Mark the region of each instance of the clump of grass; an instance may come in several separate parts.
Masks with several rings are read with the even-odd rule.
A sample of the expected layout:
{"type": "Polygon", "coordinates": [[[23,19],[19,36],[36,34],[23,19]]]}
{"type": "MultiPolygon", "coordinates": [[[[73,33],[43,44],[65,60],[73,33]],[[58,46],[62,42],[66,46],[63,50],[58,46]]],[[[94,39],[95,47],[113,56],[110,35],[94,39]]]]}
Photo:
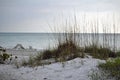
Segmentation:
{"type": "Polygon", "coordinates": [[[106,59],[110,57],[116,57],[116,56],[115,52],[114,52],[108,48],[102,47],[100,46],[99,48],[98,45],[92,45],[90,46],[86,46],[84,50],[85,53],[89,53],[91,55],[95,58],[104,59],[106,59]]]}
{"type": "Polygon", "coordinates": [[[66,59],[64,60],[69,60],[73,59],[77,57],[84,57],[84,54],[81,53],[80,48],[80,47],[76,45],[73,41],[68,41],[64,43],[58,45],[57,49],[58,55],[56,56],[66,59]]]}
{"type": "Polygon", "coordinates": [[[42,60],[54,58],[54,59],[59,61],[60,60],[66,60],[64,61],[73,59],[77,57],[84,57],[84,54],[81,54],[80,49],[77,47],[79,46],[77,46],[72,42],[65,42],[67,43],[62,43],[57,46],[56,48],[52,49],[48,49],[44,51],[39,55],[35,58],[38,60],[41,59],[42,60]]]}
{"type": "Polygon", "coordinates": [[[37,55],[35,58],[35,56],[30,55],[29,59],[27,60],[23,59],[22,64],[20,65],[25,66],[34,67],[42,64],[40,64],[40,58],[38,61],[36,57],[37,57],[38,57],[37,55]]]}
{"type": "MultiPolygon", "coordinates": [[[[110,57],[116,57],[115,50],[116,45],[115,44],[116,39],[115,38],[115,31],[116,29],[114,24],[116,23],[113,20],[113,26],[111,23],[111,27],[113,27],[114,31],[113,39],[111,40],[112,37],[108,37],[110,36],[106,33],[111,33],[111,28],[109,31],[109,26],[106,24],[110,24],[105,22],[108,20],[108,19],[104,17],[102,19],[97,16],[97,17],[92,20],[89,21],[89,18],[87,23],[87,17],[84,16],[82,17],[86,19],[81,19],[83,25],[79,26],[81,25],[77,24],[77,18],[78,17],[74,16],[74,21],[72,21],[73,23],[71,24],[71,21],[67,20],[69,21],[66,20],[64,24],[64,22],[60,23],[63,25],[58,26],[58,25],[54,28],[53,32],[57,32],[59,36],[58,37],[58,45],[53,49],[47,49],[42,52],[36,56],[33,60],[35,65],[37,64],[41,64],[41,61],[53,58],[57,61],[64,61],[73,59],[77,57],[84,57],[84,53],[89,53],[95,58],[106,59],[110,57]],[[100,29],[103,31],[102,37],[100,39],[99,30],[101,26],[104,26],[100,29]],[[109,47],[110,47],[110,44],[114,44],[114,48],[113,52],[109,47]],[[88,31],[92,32],[93,33],[89,35],[88,31]],[[102,22],[103,19],[104,19],[106,19],[106,21],[102,22]],[[102,48],[99,44],[101,43],[102,45],[102,48]],[[59,29],[59,28],[63,29],[59,31],[59,29]],[[90,29],[92,30],[87,30],[90,29]],[[63,33],[58,33],[61,32],[63,33]],[[79,34],[82,33],[84,34],[79,34]],[[88,33],[87,35],[85,34],[88,33]],[[107,25],[108,27],[106,27],[107,25]],[[57,28],[58,30],[56,30],[57,28]],[[84,31],[81,31],[82,30],[84,31]],[[102,43],[101,42],[102,41],[102,43]]],[[[29,62],[31,62],[30,60],[29,62]]],[[[51,28],[52,30],[52,27],[51,28]]]]}
{"type": "MultiPolygon", "coordinates": [[[[70,25],[69,22],[66,21],[64,28],[62,31],[64,33],[58,33],[58,38],[57,40],[58,42],[55,48],[53,49],[48,49],[43,51],[42,53],[43,54],[38,57],[39,58],[43,59],[41,60],[53,58],[57,61],[65,61],[73,59],[77,57],[82,57],[83,59],[84,55],[83,50],[79,47],[81,46],[77,44],[79,44],[77,39],[80,39],[79,32],[77,35],[78,30],[77,32],[77,28],[76,17],[75,18],[75,23],[74,25],[70,25]]],[[[62,32],[60,31],[58,30],[58,32],[62,32]]]]}
{"type": "Polygon", "coordinates": [[[99,64],[99,68],[100,68],[104,71],[106,71],[111,74],[109,76],[115,77],[117,79],[115,80],[119,80],[120,78],[120,58],[116,58],[114,59],[113,59],[106,61],[106,63],[99,64]]]}
{"type": "Polygon", "coordinates": [[[41,56],[37,57],[44,60],[45,59],[49,59],[54,57],[55,55],[55,50],[52,50],[48,49],[44,51],[43,51],[41,56]]]}
{"type": "Polygon", "coordinates": [[[117,51],[116,54],[117,57],[120,57],[120,51],[117,51]]]}

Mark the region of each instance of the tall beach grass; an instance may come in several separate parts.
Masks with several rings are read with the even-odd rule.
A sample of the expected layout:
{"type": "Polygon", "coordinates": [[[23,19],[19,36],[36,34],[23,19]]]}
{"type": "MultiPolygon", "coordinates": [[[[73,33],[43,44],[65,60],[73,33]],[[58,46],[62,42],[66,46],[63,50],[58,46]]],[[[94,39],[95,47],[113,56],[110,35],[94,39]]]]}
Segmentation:
{"type": "Polygon", "coordinates": [[[63,20],[62,18],[61,23],[59,19],[59,23],[54,23],[54,26],[50,26],[50,27],[52,31],[53,32],[57,33],[57,37],[56,39],[56,34],[52,36],[54,36],[56,40],[55,43],[56,45],[53,47],[45,50],[40,53],[42,54],[37,55],[36,59],[33,59],[38,61],[38,62],[42,60],[53,59],[55,59],[55,61],[64,61],[73,59],[77,57],[79,57],[84,58],[86,54],[93,56],[94,58],[105,59],[109,58],[110,57],[117,57],[117,56],[119,53],[119,51],[116,44],[117,44],[117,32],[119,29],[118,19],[119,15],[107,14],[104,15],[100,13],[99,14],[90,16],[90,15],[84,13],[80,16],[74,15],[72,18],[68,17],[68,19],[63,20]]]}

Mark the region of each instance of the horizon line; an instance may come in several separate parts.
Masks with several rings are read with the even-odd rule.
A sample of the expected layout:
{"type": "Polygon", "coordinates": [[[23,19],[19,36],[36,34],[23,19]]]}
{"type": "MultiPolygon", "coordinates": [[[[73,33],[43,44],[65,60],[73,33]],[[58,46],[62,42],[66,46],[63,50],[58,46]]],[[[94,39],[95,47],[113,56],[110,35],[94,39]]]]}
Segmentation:
{"type": "MultiPolygon", "coordinates": [[[[35,34],[40,33],[44,33],[42,34],[47,33],[45,34],[50,33],[71,33],[69,32],[0,32],[0,34],[3,33],[19,33],[24,34],[24,33],[26,34],[29,33],[27,34],[34,33],[32,34],[37,33],[35,34]]],[[[105,33],[97,32],[99,33],[95,32],[97,33],[80,33],[83,34],[120,34],[120,33],[105,33]]],[[[78,33],[78,32],[77,31],[77,33],[78,33]]]]}

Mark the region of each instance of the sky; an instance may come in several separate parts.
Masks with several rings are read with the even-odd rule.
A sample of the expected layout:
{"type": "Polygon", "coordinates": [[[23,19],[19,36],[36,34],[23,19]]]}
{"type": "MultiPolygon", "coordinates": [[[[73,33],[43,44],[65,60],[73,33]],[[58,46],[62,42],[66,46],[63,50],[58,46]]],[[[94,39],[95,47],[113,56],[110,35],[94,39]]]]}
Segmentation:
{"type": "Polygon", "coordinates": [[[80,14],[85,14],[91,16],[92,13],[92,17],[93,16],[97,14],[104,14],[106,15],[111,13],[118,12],[120,11],[120,0],[0,0],[0,32],[50,32],[52,31],[50,27],[50,26],[54,26],[55,23],[59,24],[61,20],[62,19],[60,18],[65,19],[68,17],[74,16],[75,13],[77,15],[75,16],[80,16],[80,14]]]}

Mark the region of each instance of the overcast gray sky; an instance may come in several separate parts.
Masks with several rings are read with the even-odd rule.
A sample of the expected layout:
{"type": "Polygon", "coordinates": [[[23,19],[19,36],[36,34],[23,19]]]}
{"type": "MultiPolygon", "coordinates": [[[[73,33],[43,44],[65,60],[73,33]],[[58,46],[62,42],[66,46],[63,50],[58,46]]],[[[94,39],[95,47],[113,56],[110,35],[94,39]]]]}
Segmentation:
{"type": "Polygon", "coordinates": [[[68,15],[70,16],[70,13],[74,12],[78,14],[82,12],[88,13],[90,12],[94,13],[95,12],[111,12],[120,11],[120,0],[0,0],[0,32],[50,32],[50,28],[48,27],[48,23],[50,23],[54,22],[54,18],[56,18],[55,21],[56,19],[59,23],[59,15],[62,14],[65,16],[68,15]],[[57,19],[58,17],[58,21],[57,19]]]}

